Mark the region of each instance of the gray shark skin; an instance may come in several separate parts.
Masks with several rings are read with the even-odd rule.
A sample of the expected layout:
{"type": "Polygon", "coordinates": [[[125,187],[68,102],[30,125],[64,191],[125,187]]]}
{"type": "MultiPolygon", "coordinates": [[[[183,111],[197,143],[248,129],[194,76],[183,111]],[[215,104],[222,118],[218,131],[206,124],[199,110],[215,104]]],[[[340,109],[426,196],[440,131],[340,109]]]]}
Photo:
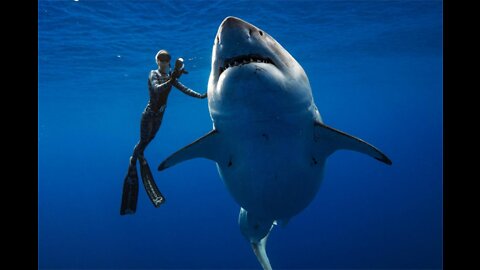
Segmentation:
{"type": "Polygon", "coordinates": [[[216,162],[220,176],[231,195],[241,208],[238,220],[241,232],[250,243],[257,258],[264,269],[272,269],[266,253],[266,240],[275,223],[285,224],[309,205],[316,195],[323,178],[324,167],[328,157],[337,150],[343,149],[355,151],[366,154],[382,162],[390,165],[392,161],[375,147],[357,138],[325,125],[315,104],[307,75],[298,62],[269,34],[253,25],[235,17],[227,17],[222,22],[215,37],[212,55],[211,71],[208,86],[208,105],[213,125],[212,131],[173,154],[160,164],[159,170],[163,170],[186,160],[202,157],[216,162]]]}

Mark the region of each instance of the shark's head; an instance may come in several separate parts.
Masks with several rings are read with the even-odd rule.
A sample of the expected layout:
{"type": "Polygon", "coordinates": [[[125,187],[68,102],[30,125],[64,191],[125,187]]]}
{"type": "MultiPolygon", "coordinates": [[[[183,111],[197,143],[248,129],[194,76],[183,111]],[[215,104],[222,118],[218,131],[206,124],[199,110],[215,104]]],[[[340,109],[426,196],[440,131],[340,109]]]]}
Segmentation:
{"type": "Polygon", "coordinates": [[[212,64],[208,87],[209,105],[212,118],[220,109],[224,115],[226,111],[234,113],[237,109],[254,108],[264,108],[264,102],[271,102],[274,97],[276,106],[290,106],[299,103],[309,103],[311,98],[311,90],[308,79],[303,69],[295,59],[269,34],[253,25],[238,18],[229,16],[223,20],[215,37],[212,55],[212,64]],[[227,105],[229,110],[224,110],[227,105]]]}

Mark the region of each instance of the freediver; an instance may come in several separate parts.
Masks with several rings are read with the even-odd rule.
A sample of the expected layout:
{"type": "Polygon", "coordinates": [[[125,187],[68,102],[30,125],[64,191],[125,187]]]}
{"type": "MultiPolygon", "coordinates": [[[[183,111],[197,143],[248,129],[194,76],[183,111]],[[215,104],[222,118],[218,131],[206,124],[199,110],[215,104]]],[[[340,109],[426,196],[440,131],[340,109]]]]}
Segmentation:
{"type": "Polygon", "coordinates": [[[160,127],[167,104],[167,98],[173,86],[189,96],[202,99],[206,98],[207,94],[201,94],[196,92],[180,83],[179,79],[182,74],[188,72],[184,70],[183,58],[177,58],[173,72],[170,71],[171,65],[170,66],[171,55],[165,50],[160,50],[155,57],[156,62],[158,66],[158,70],[151,70],[148,80],[149,101],[145,109],[142,114],[140,129],[140,140],[135,146],[131,157],[127,174],[124,180],[121,209],[120,215],[135,214],[138,196],[138,177],[136,164],[137,158],[140,162],[140,166],[142,181],[149,197],[155,207],[159,207],[165,200],[163,196],[156,185],[148,164],[144,156],[144,151],[147,146],[154,138],[160,127]]]}

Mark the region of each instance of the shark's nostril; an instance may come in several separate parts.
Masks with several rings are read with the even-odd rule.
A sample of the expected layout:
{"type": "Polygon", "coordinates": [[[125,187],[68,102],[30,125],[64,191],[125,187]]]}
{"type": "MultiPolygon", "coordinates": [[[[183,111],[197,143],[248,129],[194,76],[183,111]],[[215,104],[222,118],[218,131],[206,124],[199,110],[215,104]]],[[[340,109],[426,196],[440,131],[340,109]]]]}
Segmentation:
{"type": "Polygon", "coordinates": [[[249,36],[253,35],[252,34],[252,30],[253,29],[249,28],[249,36]]]}

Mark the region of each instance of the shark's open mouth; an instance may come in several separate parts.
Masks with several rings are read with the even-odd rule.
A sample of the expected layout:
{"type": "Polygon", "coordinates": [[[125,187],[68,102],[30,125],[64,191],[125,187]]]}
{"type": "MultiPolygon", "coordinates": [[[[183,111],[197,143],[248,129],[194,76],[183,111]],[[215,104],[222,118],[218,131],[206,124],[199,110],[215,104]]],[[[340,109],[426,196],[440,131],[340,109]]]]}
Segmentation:
{"type": "Polygon", "coordinates": [[[271,64],[275,66],[274,62],[269,58],[256,54],[251,54],[247,55],[243,55],[230,58],[229,58],[224,61],[224,65],[219,68],[219,76],[227,69],[231,67],[238,66],[251,63],[266,63],[271,64]]]}

